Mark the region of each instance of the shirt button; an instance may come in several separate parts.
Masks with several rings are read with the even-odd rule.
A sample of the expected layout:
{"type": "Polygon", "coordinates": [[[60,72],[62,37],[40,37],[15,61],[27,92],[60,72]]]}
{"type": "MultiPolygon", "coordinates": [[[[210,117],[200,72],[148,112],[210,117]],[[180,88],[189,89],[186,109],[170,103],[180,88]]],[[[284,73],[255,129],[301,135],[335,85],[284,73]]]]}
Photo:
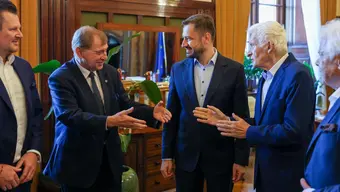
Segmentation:
{"type": "Polygon", "coordinates": [[[205,69],[202,70],[205,71],[205,69]]]}
{"type": "Polygon", "coordinates": [[[205,95],[201,94],[201,98],[202,97],[205,95]]]}
{"type": "Polygon", "coordinates": [[[201,82],[204,83],[204,81],[201,82]]]}

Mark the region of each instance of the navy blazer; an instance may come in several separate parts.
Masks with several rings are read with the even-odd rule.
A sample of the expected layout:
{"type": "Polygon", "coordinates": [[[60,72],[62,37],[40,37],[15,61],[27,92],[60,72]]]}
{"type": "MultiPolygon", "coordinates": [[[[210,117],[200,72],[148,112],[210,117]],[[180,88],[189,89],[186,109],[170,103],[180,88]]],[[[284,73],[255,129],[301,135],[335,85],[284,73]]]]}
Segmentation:
{"type": "Polygon", "coordinates": [[[97,71],[99,76],[103,92],[106,115],[100,115],[100,107],[92,104],[95,99],[90,87],[76,63],[74,59],[61,66],[49,78],[49,83],[56,120],[54,145],[47,165],[43,173],[49,176],[58,183],[80,188],[88,188],[94,183],[100,168],[105,143],[111,169],[115,179],[119,179],[122,172],[123,157],[117,128],[109,128],[106,136],[106,122],[107,116],[113,115],[134,105],[135,109],[132,116],[142,119],[147,120],[149,126],[153,126],[155,122],[153,118],[153,108],[131,101],[127,95],[120,80],[117,70],[111,66],[105,64],[102,70],[97,71]]]}
{"type": "MultiPolygon", "coordinates": [[[[217,172],[224,172],[230,170],[233,163],[244,165],[248,165],[249,148],[245,139],[236,139],[222,136],[215,126],[199,123],[193,113],[194,108],[199,106],[196,94],[194,79],[194,59],[188,58],[173,65],[171,72],[171,79],[169,91],[167,107],[172,112],[172,119],[164,126],[162,138],[162,158],[174,158],[176,161],[176,166],[186,171],[192,171],[195,169],[200,157],[202,165],[206,171],[217,172]]],[[[249,113],[247,95],[246,91],[244,70],[242,65],[230,59],[224,57],[218,54],[210,84],[207,91],[204,106],[211,105],[217,107],[225,114],[229,116],[235,113],[243,117],[248,117],[249,113]]]]}
{"type": "Polygon", "coordinates": [[[305,177],[310,186],[318,191],[340,191],[340,110],[340,99],[337,99],[334,105],[328,113],[317,129],[309,146],[308,150],[306,154],[306,164],[305,177]],[[331,125],[337,126],[337,130],[333,131],[328,131],[323,128],[331,125]]]}
{"type": "MultiPolygon", "coordinates": [[[[23,155],[29,150],[33,149],[41,152],[42,146],[42,127],[43,119],[42,108],[40,100],[36,86],[36,83],[32,69],[29,63],[23,59],[19,57],[15,57],[13,65],[14,70],[18,75],[24,89],[26,101],[27,119],[27,127],[24,144],[21,153],[23,155]]],[[[14,157],[16,149],[17,139],[17,123],[14,111],[9,96],[3,83],[0,78],[0,146],[0,164],[13,164],[14,157]]]]}
{"type": "Polygon", "coordinates": [[[313,80],[307,68],[302,64],[298,62],[291,53],[275,74],[267,93],[262,110],[261,109],[261,102],[262,88],[264,81],[263,77],[260,79],[257,97],[255,107],[255,122],[249,127],[246,137],[248,142],[256,147],[255,174],[254,186],[258,191],[293,192],[302,190],[299,180],[303,176],[304,156],[313,133],[314,121],[315,99],[315,93],[313,85],[313,80]]]}

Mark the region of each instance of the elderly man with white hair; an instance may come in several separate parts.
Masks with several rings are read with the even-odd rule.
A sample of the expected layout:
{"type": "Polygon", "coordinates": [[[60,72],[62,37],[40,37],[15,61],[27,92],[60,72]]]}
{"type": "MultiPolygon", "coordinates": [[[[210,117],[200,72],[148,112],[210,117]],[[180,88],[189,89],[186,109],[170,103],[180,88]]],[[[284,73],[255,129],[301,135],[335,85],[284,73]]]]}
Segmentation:
{"type": "Polygon", "coordinates": [[[312,191],[323,192],[333,192],[340,191],[340,133],[339,129],[340,121],[340,98],[340,20],[334,20],[321,27],[321,33],[318,64],[323,82],[335,90],[336,90],[329,98],[330,104],[328,113],[317,129],[309,146],[306,156],[306,160],[305,179],[301,179],[301,184],[305,190],[304,192],[312,191]]]}
{"type": "Polygon", "coordinates": [[[222,136],[240,138],[246,138],[250,145],[256,147],[255,177],[254,186],[257,192],[294,192],[302,190],[299,182],[300,176],[303,176],[304,156],[313,133],[315,94],[313,84],[313,80],[308,70],[303,64],[299,63],[291,53],[288,54],[287,47],[286,33],[283,27],[279,23],[272,21],[252,25],[248,31],[248,40],[249,46],[248,54],[253,61],[254,67],[258,67],[264,69],[263,77],[260,79],[259,84],[255,107],[255,118],[244,120],[233,113],[233,120],[222,120],[223,116],[219,110],[212,106],[207,109],[196,112],[196,116],[200,122],[215,123],[222,136]]]}

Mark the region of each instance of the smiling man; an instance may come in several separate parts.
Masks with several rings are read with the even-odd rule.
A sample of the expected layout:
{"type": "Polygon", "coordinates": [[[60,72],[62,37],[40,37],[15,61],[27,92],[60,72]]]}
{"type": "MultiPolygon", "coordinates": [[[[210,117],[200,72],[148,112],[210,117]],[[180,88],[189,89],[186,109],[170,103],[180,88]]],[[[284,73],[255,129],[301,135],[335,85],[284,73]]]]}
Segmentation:
{"type": "Polygon", "coordinates": [[[26,192],[30,191],[31,181],[35,173],[37,162],[40,158],[40,152],[42,145],[42,108],[37,90],[33,72],[29,63],[21,58],[13,55],[19,50],[19,43],[23,35],[21,31],[21,25],[17,14],[17,10],[14,4],[9,1],[0,0],[0,4],[0,191],[12,190],[18,192],[26,192]]]}
{"type": "Polygon", "coordinates": [[[230,115],[235,112],[243,117],[248,117],[249,113],[247,99],[243,66],[239,63],[223,56],[214,48],[213,44],[215,37],[215,28],[213,20],[209,15],[199,14],[190,17],[183,21],[183,38],[182,47],[185,48],[187,58],[173,65],[171,72],[171,79],[167,106],[169,110],[173,115],[173,119],[169,123],[165,124],[163,132],[162,160],[162,165],[161,169],[163,176],[167,178],[173,176],[173,164],[176,163],[176,191],[182,192],[193,191],[203,191],[203,182],[206,178],[208,191],[223,192],[228,191],[232,187],[232,183],[241,179],[244,174],[245,170],[244,166],[248,164],[249,149],[245,140],[239,139],[234,140],[234,138],[221,136],[218,130],[213,126],[197,122],[193,114],[196,107],[205,107],[208,105],[213,105],[219,108],[226,114],[230,115]]]}
{"type": "Polygon", "coordinates": [[[110,65],[104,63],[107,58],[107,38],[105,33],[89,26],[84,26],[75,31],[72,41],[72,47],[74,54],[74,58],[55,71],[49,78],[49,84],[56,120],[54,146],[48,163],[45,169],[44,173],[60,184],[63,192],[91,192],[122,191],[121,186],[123,158],[118,131],[118,127],[136,128],[153,127],[158,124],[156,120],[166,123],[171,117],[171,113],[163,107],[163,103],[159,102],[154,108],[131,101],[128,97],[120,80],[117,70],[110,65]]]}

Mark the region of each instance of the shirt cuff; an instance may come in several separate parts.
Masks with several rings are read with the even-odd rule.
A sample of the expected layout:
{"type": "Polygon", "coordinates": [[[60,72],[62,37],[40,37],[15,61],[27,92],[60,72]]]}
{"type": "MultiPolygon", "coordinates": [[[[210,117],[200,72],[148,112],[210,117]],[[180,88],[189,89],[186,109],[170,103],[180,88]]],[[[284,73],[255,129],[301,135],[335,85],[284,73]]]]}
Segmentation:
{"type": "Polygon", "coordinates": [[[304,189],[303,192],[312,192],[316,190],[313,188],[306,188],[308,189],[304,189]]]}
{"type": "Polygon", "coordinates": [[[39,151],[32,149],[33,150],[29,150],[25,153],[27,153],[31,152],[36,154],[40,157],[38,157],[38,161],[36,162],[41,163],[42,158],[41,157],[41,153],[39,151]]]}

